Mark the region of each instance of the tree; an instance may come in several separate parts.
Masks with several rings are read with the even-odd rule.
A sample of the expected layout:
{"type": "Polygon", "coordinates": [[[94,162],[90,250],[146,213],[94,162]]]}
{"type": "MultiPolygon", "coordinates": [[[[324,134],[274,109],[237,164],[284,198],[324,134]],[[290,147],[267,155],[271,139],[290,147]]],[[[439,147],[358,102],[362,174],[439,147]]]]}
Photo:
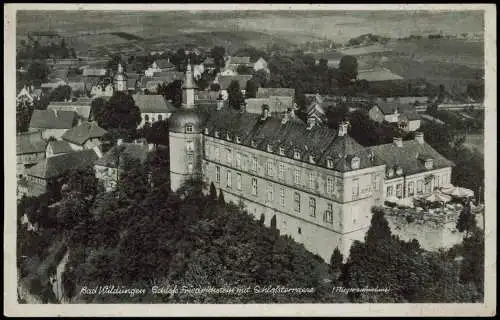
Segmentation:
{"type": "Polygon", "coordinates": [[[368,245],[377,245],[380,241],[387,240],[391,240],[391,231],[387,221],[384,216],[383,211],[379,210],[373,211],[370,227],[365,237],[365,240],[368,245]]]}
{"type": "Polygon", "coordinates": [[[165,84],[159,86],[158,90],[158,94],[159,94],[163,95],[165,99],[170,100],[171,100],[173,105],[178,108],[180,108],[182,104],[183,95],[182,82],[183,81],[177,80],[174,81],[169,83],[165,85],[165,84]]]}
{"type": "Polygon", "coordinates": [[[39,85],[44,82],[46,82],[49,74],[50,74],[50,70],[48,66],[46,64],[39,62],[33,62],[29,67],[27,71],[27,78],[29,82],[35,84],[35,85],[39,85]]]}
{"type": "Polygon", "coordinates": [[[222,205],[225,204],[225,201],[224,197],[223,192],[221,189],[219,192],[218,203],[222,205]]]}
{"type": "Polygon", "coordinates": [[[253,67],[249,66],[241,65],[239,65],[236,70],[236,71],[238,74],[247,75],[251,75],[255,72],[254,71],[253,67]]]}
{"type": "Polygon", "coordinates": [[[475,219],[473,215],[471,210],[470,203],[465,206],[464,207],[461,212],[457,221],[456,227],[459,232],[465,232],[467,236],[474,227],[475,225],[475,219]]]}
{"type": "Polygon", "coordinates": [[[107,106],[102,114],[101,123],[98,125],[107,130],[111,129],[126,130],[135,130],[141,121],[141,114],[139,108],[135,104],[135,102],[131,96],[122,92],[115,92],[108,102],[107,106]]]}
{"type": "Polygon", "coordinates": [[[246,98],[255,98],[257,93],[258,87],[256,83],[252,78],[251,80],[247,81],[246,85],[246,89],[245,92],[246,98]]]}
{"type": "Polygon", "coordinates": [[[337,273],[340,271],[343,264],[343,257],[338,247],[336,247],[332,254],[330,261],[330,270],[332,273],[337,273]]]}
{"type": "Polygon", "coordinates": [[[216,46],[212,48],[210,52],[210,56],[214,59],[215,67],[219,69],[223,68],[225,66],[225,62],[224,58],[225,54],[225,48],[221,46],[216,46]]]}
{"type": "Polygon", "coordinates": [[[170,60],[176,67],[177,71],[185,71],[186,69],[187,55],[186,57],[185,49],[183,48],[179,48],[172,56],[170,60]]]}
{"type": "Polygon", "coordinates": [[[254,74],[252,78],[252,80],[254,80],[257,86],[262,87],[266,87],[270,79],[270,76],[268,71],[262,69],[261,70],[257,70],[254,74]]]}
{"type": "Polygon", "coordinates": [[[116,72],[118,68],[118,64],[121,64],[125,72],[126,66],[119,55],[113,55],[110,60],[106,63],[106,69],[111,71],[116,72]]]}
{"type": "Polygon", "coordinates": [[[228,98],[229,104],[233,109],[239,110],[244,102],[244,98],[240,88],[240,85],[238,81],[234,80],[230,83],[230,84],[227,90],[228,94],[228,98]]]}
{"type": "Polygon", "coordinates": [[[358,63],[356,58],[352,56],[343,56],[340,61],[339,66],[340,78],[338,79],[340,84],[344,86],[346,86],[351,83],[351,81],[356,79],[357,78],[358,70],[358,63]]]}
{"type": "Polygon", "coordinates": [[[211,182],[210,187],[209,193],[209,197],[213,202],[217,201],[217,193],[216,188],[213,182],[211,182]]]}
{"type": "Polygon", "coordinates": [[[107,102],[101,97],[99,97],[91,101],[91,108],[89,118],[90,121],[95,120],[101,127],[103,121],[102,117],[107,106],[107,102]]]}
{"type": "Polygon", "coordinates": [[[271,230],[276,230],[277,228],[277,224],[276,217],[274,214],[272,218],[271,217],[270,226],[271,230]]]}
{"type": "Polygon", "coordinates": [[[62,85],[57,87],[51,92],[50,97],[50,101],[65,101],[71,98],[71,92],[72,90],[70,86],[66,85],[62,85]]]}

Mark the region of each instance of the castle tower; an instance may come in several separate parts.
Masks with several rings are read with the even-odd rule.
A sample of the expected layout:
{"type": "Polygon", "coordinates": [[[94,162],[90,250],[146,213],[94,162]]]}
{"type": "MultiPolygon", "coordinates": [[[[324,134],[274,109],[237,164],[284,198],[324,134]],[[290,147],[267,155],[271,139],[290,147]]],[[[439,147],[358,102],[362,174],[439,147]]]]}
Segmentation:
{"type": "Polygon", "coordinates": [[[202,125],[200,115],[195,111],[194,96],[194,91],[196,87],[190,63],[188,65],[183,86],[183,100],[182,107],[177,111],[168,119],[169,129],[170,167],[170,173],[171,187],[172,191],[177,191],[188,178],[201,178],[202,170],[202,136],[202,125]]]}
{"type": "Polygon", "coordinates": [[[124,74],[122,65],[118,63],[118,71],[113,78],[114,90],[120,92],[126,92],[127,90],[127,76],[124,74]]]}

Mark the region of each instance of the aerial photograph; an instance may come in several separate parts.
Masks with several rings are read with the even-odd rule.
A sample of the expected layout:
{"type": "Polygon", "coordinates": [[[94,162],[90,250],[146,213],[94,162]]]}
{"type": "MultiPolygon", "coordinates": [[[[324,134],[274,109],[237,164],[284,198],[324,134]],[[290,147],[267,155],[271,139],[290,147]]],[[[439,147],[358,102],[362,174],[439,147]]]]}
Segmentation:
{"type": "Polygon", "coordinates": [[[19,304],[248,304],[483,303],[485,295],[485,15],[485,11],[377,10],[186,10],[124,11],[117,5],[115,10],[17,10],[15,28],[16,191],[17,199],[16,248],[17,292],[12,292],[19,304]]]}

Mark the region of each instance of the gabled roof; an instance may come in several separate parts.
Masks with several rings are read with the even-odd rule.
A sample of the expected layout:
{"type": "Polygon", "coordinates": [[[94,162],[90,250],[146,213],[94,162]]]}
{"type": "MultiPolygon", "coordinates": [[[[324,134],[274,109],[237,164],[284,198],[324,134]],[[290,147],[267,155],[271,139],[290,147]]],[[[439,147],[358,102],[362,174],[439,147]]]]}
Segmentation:
{"type": "Polygon", "coordinates": [[[229,60],[229,64],[250,64],[250,57],[247,56],[243,57],[235,56],[231,56],[229,60]]]}
{"type": "Polygon", "coordinates": [[[71,147],[68,142],[60,140],[50,141],[47,147],[48,148],[50,147],[54,155],[65,153],[73,152],[74,151],[71,147]]]}
{"type": "Polygon", "coordinates": [[[324,126],[316,126],[308,130],[307,125],[301,122],[291,121],[282,124],[282,118],[272,117],[262,121],[261,115],[245,113],[232,110],[221,110],[211,114],[206,124],[209,136],[214,136],[214,132],[218,131],[220,139],[226,139],[227,133],[235,143],[235,136],[239,136],[243,145],[261,150],[266,151],[268,144],[272,146],[273,152],[278,153],[280,147],[284,149],[284,157],[294,158],[294,151],[300,151],[301,161],[308,162],[310,154],[314,159],[316,165],[326,167],[328,159],[334,160],[333,170],[344,172],[353,170],[350,166],[352,157],[357,156],[360,160],[360,169],[384,164],[377,158],[370,158],[368,150],[349,136],[338,136],[336,131],[324,126]]]}
{"type": "Polygon", "coordinates": [[[72,128],[76,121],[77,117],[77,113],[74,111],[43,110],[42,110],[34,110],[33,114],[31,118],[29,128],[46,129],[67,129],[72,128]]]}
{"type": "Polygon", "coordinates": [[[145,77],[145,79],[150,79],[148,78],[156,79],[160,79],[168,83],[172,82],[176,80],[183,80],[184,78],[184,74],[183,72],[175,71],[162,71],[160,72],[155,72],[152,77],[145,77]]]}
{"type": "Polygon", "coordinates": [[[175,64],[174,66],[168,59],[160,59],[156,61],[155,62],[159,69],[166,69],[175,68],[175,64]]]}
{"type": "Polygon", "coordinates": [[[65,102],[51,101],[47,109],[52,111],[56,110],[61,111],[73,111],[77,113],[81,118],[88,119],[91,109],[91,104],[93,99],[84,98],[80,98],[75,101],[65,102]]]}
{"type": "Polygon", "coordinates": [[[96,153],[93,149],[85,149],[87,150],[76,151],[59,155],[44,159],[26,171],[28,175],[46,179],[56,178],[61,176],[70,170],[75,169],[83,168],[92,164],[98,157],[96,153]]]}
{"type": "Polygon", "coordinates": [[[403,104],[398,101],[384,102],[382,101],[375,104],[384,115],[389,115],[394,114],[396,109],[403,119],[412,120],[418,120],[422,117],[415,111],[414,107],[403,104]]]}
{"type": "Polygon", "coordinates": [[[223,76],[225,75],[220,75],[218,80],[220,86],[222,90],[227,90],[232,81],[238,81],[240,86],[240,89],[245,89],[246,87],[247,82],[252,79],[253,75],[231,75],[223,76]]]}
{"type": "Polygon", "coordinates": [[[33,132],[29,132],[17,134],[16,139],[16,155],[35,153],[40,153],[45,151],[47,145],[47,141],[43,139],[41,131],[37,131],[33,132]]]}
{"type": "Polygon", "coordinates": [[[274,96],[294,97],[295,93],[295,89],[291,88],[265,88],[259,87],[257,93],[256,97],[259,98],[268,98],[274,96]]]}
{"type": "Polygon", "coordinates": [[[87,77],[92,76],[105,76],[106,74],[106,69],[102,68],[85,68],[83,71],[83,76],[87,77]]]}
{"type": "Polygon", "coordinates": [[[177,110],[172,103],[168,102],[162,95],[152,95],[134,94],[133,98],[136,104],[139,108],[142,113],[171,113],[177,110]]]}
{"type": "Polygon", "coordinates": [[[119,163],[123,160],[123,156],[133,159],[137,159],[142,162],[146,161],[148,153],[148,147],[146,144],[122,143],[121,145],[117,145],[112,148],[105,154],[99,159],[94,162],[95,166],[96,165],[113,168],[117,168],[119,163]]]}
{"type": "Polygon", "coordinates": [[[100,138],[108,132],[106,130],[98,126],[98,124],[94,121],[92,122],[84,122],[77,126],[72,128],[64,133],[61,138],[69,142],[79,145],[83,145],[87,140],[95,138],[100,138]]]}
{"type": "Polygon", "coordinates": [[[420,157],[427,157],[432,158],[434,162],[433,167],[436,168],[440,168],[454,166],[453,162],[447,159],[435,150],[427,143],[420,144],[417,140],[410,140],[406,141],[403,141],[403,146],[399,147],[392,143],[374,146],[369,148],[374,154],[385,162],[388,167],[400,166],[403,170],[403,174],[412,174],[426,171],[424,164],[420,157]]]}

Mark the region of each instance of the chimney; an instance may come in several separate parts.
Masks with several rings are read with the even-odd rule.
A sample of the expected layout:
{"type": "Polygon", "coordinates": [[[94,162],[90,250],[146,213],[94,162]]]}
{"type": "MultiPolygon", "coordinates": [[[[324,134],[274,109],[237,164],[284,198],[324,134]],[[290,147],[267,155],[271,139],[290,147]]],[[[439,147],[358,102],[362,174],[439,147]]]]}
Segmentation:
{"type": "Polygon", "coordinates": [[[340,123],[338,129],[338,136],[343,136],[347,135],[348,130],[349,122],[343,121],[341,122],[340,123]]]}
{"type": "Polygon", "coordinates": [[[263,121],[267,119],[268,117],[269,119],[269,108],[267,106],[263,106],[262,109],[262,116],[261,120],[263,121]]]}
{"type": "Polygon", "coordinates": [[[117,144],[118,146],[122,144],[123,143],[123,139],[119,138],[121,139],[117,139],[117,144]]]}
{"type": "Polygon", "coordinates": [[[393,139],[393,143],[398,147],[402,147],[403,145],[403,139],[400,137],[394,137],[393,139]]]}
{"type": "Polygon", "coordinates": [[[415,140],[420,144],[424,144],[424,134],[421,132],[416,132],[415,136],[415,140]]]}

